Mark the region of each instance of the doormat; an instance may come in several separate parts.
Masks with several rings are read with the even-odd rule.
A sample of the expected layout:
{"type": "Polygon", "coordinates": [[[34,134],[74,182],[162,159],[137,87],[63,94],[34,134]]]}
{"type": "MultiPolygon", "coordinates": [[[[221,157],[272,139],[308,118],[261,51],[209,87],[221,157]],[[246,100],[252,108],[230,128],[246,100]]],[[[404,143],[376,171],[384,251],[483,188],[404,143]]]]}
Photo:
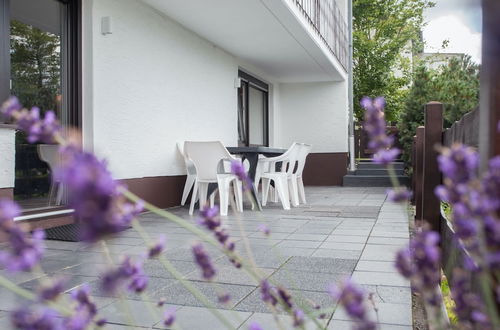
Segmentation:
{"type": "Polygon", "coordinates": [[[47,229],[44,230],[46,235],[45,239],[50,240],[54,240],[74,242],[80,242],[79,235],[79,226],[76,224],[69,224],[47,229]]]}

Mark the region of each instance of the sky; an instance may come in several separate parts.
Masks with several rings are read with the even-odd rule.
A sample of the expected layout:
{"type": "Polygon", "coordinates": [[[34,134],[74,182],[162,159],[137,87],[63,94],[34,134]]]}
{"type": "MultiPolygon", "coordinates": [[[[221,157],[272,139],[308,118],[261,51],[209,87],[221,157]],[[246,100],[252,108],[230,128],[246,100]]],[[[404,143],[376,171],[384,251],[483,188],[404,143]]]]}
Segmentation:
{"type": "Polygon", "coordinates": [[[433,0],[436,4],[435,7],[428,9],[424,12],[425,20],[427,24],[423,29],[423,35],[425,43],[425,52],[450,52],[465,53],[470,55],[475,62],[480,63],[481,59],[481,13],[480,0],[433,0]],[[448,47],[443,50],[442,45],[444,40],[449,40],[448,47]]]}

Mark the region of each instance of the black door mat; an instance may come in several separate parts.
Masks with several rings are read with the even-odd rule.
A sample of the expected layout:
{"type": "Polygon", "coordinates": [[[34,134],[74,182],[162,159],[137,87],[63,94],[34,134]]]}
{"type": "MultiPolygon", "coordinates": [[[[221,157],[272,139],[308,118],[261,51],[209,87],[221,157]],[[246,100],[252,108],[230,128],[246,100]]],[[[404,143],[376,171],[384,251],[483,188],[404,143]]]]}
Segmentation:
{"type": "Polygon", "coordinates": [[[79,226],[76,224],[69,224],[61,226],[45,229],[46,239],[49,240],[56,240],[74,242],[80,242],[79,235],[79,226]]]}

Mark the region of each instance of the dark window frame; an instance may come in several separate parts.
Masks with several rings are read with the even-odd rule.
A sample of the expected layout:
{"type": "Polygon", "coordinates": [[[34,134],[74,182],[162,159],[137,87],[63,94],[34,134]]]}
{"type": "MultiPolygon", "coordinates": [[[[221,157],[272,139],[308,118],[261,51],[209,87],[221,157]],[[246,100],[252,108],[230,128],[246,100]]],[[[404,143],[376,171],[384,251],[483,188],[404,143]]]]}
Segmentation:
{"type": "Polygon", "coordinates": [[[249,113],[249,88],[255,88],[265,93],[266,97],[264,97],[264,112],[263,116],[264,120],[263,124],[264,140],[264,146],[269,146],[269,86],[268,84],[249,74],[242,70],[238,70],[238,78],[246,82],[245,86],[246,90],[245,91],[246,99],[244,99],[246,112],[245,113],[245,141],[242,142],[247,146],[262,146],[260,145],[250,144],[249,113]]]}
{"type": "MultiPolygon", "coordinates": [[[[67,70],[67,96],[68,125],[81,129],[82,121],[82,0],[56,0],[66,5],[65,21],[67,34],[67,41],[68,53],[66,70],[67,70]]],[[[10,0],[0,0],[0,102],[5,101],[10,95],[10,82],[11,74],[10,51],[10,0]]],[[[6,118],[0,117],[0,125],[8,124],[6,118]]]]}

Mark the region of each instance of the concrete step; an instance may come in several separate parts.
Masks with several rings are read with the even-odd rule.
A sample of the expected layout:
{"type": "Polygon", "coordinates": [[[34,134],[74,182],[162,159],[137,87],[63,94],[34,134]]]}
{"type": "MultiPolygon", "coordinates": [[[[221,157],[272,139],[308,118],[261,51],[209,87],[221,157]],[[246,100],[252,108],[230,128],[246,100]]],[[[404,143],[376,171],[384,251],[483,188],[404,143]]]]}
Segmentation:
{"type": "MultiPolygon", "coordinates": [[[[358,175],[348,174],[343,177],[343,186],[350,187],[391,187],[392,185],[391,181],[390,176],[386,175],[358,175]]],[[[409,186],[410,180],[408,176],[399,175],[397,178],[400,184],[403,185],[409,186]]]]}
{"type": "MultiPolygon", "coordinates": [[[[377,168],[373,169],[369,168],[371,169],[358,169],[353,173],[356,175],[382,175],[380,176],[388,175],[388,171],[384,168],[383,169],[379,169],[377,168]]],[[[396,176],[397,175],[404,175],[404,170],[402,169],[395,169],[396,176]]]]}
{"type": "MultiPolygon", "coordinates": [[[[384,165],[378,164],[371,162],[359,162],[357,166],[358,169],[384,169],[387,167],[384,165]]],[[[392,165],[394,168],[400,170],[400,169],[404,169],[404,163],[402,162],[393,162],[392,165]]]]}

